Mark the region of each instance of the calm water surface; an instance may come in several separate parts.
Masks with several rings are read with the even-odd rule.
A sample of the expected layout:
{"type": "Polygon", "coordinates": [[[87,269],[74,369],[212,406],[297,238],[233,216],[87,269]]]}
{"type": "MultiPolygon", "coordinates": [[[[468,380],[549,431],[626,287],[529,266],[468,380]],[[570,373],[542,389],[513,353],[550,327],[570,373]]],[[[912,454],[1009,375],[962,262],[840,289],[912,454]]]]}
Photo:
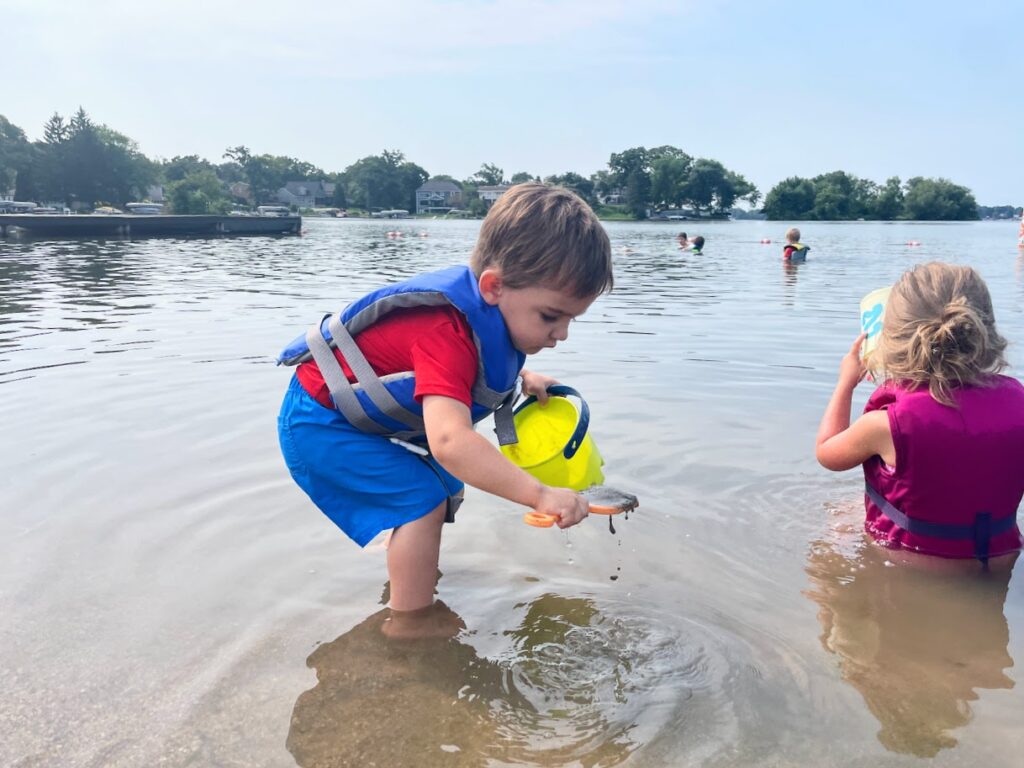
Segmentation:
{"type": "Polygon", "coordinates": [[[455,525],[446,527],[439,590],[450,621],[464,626],[453,640],[386,642],[380,631],[386,572],[381,546],[358,550],[293,485],[278,454],[274,419],[290,373],[272,365],[277,350],[314,320],[381,283],[467,259],[479,223],[434,221],[396,224],[406,236],[388,240],[395,223],[311,220],[302,238],[0,243],[0,766],[226,765],[540,766],[888,766],[1021,765],[1024,695],[1015,661],[1024,658],[1024,589],[1020,575],[953,579],[892,564],[859,534],[859,473],[829,474],[813,461],[814,434],[840,358],[857,333],[857,300],[920,260],[939,259],[975,265],[989,283],[1015,375],[1024,375],[1024,269],[1012,224],[807,224],[803,239],[813,247],[809,262],[786,270],[780,260],[782,226],[753,221],[685,228],[709,237],[703,258],[679,254],[673,225],[611,224],[617,286],[572,327],[569,342],[529,362],[584,392],[609,482],[638,494],[643,506],[611,536],[603,519],[590,519],[568,533],[526,527],[514,504],[471,491],[455,525]]]}

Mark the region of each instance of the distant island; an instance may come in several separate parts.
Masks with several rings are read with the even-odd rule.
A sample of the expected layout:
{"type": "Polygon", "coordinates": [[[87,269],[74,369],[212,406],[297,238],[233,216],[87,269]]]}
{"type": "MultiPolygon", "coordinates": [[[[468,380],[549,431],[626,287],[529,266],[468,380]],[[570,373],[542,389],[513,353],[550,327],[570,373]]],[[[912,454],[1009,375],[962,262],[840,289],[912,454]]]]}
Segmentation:
{"type": "Polygon", "coordinates": [[[252,211],[259,206],[283,206],[294,212],[357,215],[403,214],[483,216],[489,207],[510,185],[535,180],[566,186],[581,196],[606,220],[761,218],[772,220],[976,220],[980,218],[1012,218],[1021,209],[1008,206],[980,209],[970,189],[943,178],[888,178],[882,185],[838,170],[811,178],[791,177],[777,183],[764,197],[745,177],[716,160],[692,156],[675,146],[635,147],[611,154],[606,168],[586,176],[572,171],[540,178],[522,170],[507,177],[503,168],[485,162],[472,177],[460,181],[447,174],[432,174],[394,149],[356,160],[342,171],[330,172],[293,157],[255,154],[243,145],[227,148],[218,163],[193,155],[153,160],[144,155],[133,140],[106,125],[98,124],[81,108],[67,121],[56,113],[44,124],[41,140],[29,140],[25,132],[0,114],[0,202],[32,201],[49,210],[74,212],[110,208],[125,211],[128,204],[160,203],[164,213],[219,215],[252,211]]]}

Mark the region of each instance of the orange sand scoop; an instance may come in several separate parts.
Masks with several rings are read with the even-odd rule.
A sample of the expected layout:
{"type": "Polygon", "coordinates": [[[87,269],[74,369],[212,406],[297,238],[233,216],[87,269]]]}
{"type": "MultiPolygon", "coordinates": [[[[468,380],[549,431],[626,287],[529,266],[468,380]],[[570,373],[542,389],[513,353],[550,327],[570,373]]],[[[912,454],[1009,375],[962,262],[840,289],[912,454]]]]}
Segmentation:
{"type": "MultiPolygon", "coordinates": [[[[639,503],[636,496],[608,486],[599,485],[588,488],[580,493],[589,502],[589,512],[593,514],[612,515],[630,511],[638,507],[639,503]]],[[[524,514],[524,522],[532,526],[546,528],[551,527],[558,521],[556,516],[533,511],[524,514]]]]}

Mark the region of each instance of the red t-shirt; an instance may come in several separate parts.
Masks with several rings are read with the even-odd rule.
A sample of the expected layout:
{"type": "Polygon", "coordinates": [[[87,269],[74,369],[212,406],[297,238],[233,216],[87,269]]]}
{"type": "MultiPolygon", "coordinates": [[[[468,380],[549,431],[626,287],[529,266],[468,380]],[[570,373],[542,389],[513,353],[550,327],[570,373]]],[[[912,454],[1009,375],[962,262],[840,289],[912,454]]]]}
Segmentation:
{"type": "MultiPolygon", "coordinates": [[[[422,307],[395,310],[355,336],[357,344],[378,376],[409,371],[414,371],[416,382],[414,397],[419,403],[426,395],[439,395],[458,400],[468,407],[472,405],[471,391],[478,371],[478,355],[469,325],[462,313],[450,306],[422,307]]],[[[311,360],[298,366],[296,374],[305,391],[327,408],[334,408],[327,386],[315,362],[311,360]]],[[[350,382],[357,381],[339,351],[333,350],[350,382]]]]}

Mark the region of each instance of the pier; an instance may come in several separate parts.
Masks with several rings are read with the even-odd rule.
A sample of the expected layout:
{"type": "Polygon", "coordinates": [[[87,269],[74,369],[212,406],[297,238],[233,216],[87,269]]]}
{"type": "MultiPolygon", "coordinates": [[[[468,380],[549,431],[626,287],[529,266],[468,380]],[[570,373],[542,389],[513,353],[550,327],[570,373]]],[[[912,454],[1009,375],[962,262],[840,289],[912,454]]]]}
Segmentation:
{"type": "Polygon", "coordinates": [[[17,231],[35,237],[66,238],[79,237],[155,237],[216,236],[297,234],[301,231],[301,216],[274,217],[199,215],[47,215],[11,214],[0,216],[0,237],[6,237],[17,231]]]}

